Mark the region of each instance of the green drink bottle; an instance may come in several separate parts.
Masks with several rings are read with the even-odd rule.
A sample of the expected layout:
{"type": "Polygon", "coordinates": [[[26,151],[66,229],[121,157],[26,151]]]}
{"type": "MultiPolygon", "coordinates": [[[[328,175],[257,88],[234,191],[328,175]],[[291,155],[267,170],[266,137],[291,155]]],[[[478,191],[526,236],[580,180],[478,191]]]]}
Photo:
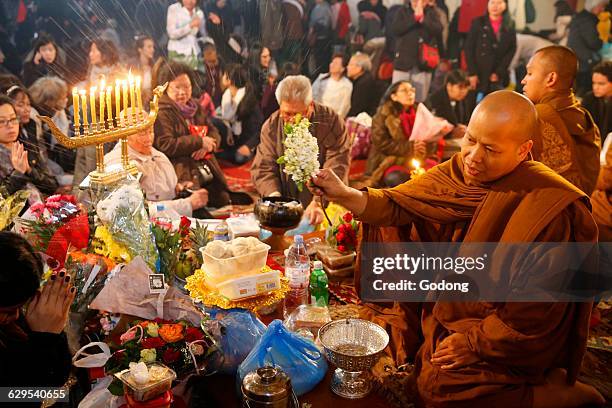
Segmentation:
{"type": "Polygon", "coordinates": [[[327,306],[329,300],[328,283],[328,278],[323,268],[321,261],[314,261],[313,266],[313,270],[310,277],[310,296],[312,305],[321,306],[327,306]]]}

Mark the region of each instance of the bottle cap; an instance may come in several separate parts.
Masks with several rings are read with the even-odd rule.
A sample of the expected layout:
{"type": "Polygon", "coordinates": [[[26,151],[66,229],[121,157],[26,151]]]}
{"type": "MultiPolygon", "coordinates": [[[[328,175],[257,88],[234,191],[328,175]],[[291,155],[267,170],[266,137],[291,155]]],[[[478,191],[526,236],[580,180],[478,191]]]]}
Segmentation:
{"type": "Polygon", "coordinates": [[[303,236],[301,235],[295,235],[294,238],[294,242],[297,244],[302,244],[304,243],[303,236]]]}
{"type": "Polygon", "coordinates": [[[313,269],[318,270],[319,270],[323,269],[323,265],[321,261],[314,261],[313,264],[313,269]]]}
{"type": "Polygon", "coordinates": [[[156,206],[156,210],[159,211],[164,211],[165,209],[165,205],[163,204],[157,204],[156,206]]]}

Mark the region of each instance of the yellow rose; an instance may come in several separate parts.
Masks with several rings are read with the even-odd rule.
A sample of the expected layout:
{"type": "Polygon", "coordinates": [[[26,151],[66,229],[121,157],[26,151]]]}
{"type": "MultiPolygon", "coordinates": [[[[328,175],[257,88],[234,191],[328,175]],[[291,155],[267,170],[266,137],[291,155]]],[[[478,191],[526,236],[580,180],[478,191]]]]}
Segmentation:
{"type": "Polygon", "coordinates": [[[144,349],[140,351],[140,355],[141,357],[140,361],[147,363],[151,363],[156,361],[157,357],[155,349],[144,349]]]}
{"type": "Polygon", "coordinates": [[[159,327],[157,323],[150,322],[147,326],[146,329],[148,335],[152,337],[158,337],[158,331],[159,327]]]}

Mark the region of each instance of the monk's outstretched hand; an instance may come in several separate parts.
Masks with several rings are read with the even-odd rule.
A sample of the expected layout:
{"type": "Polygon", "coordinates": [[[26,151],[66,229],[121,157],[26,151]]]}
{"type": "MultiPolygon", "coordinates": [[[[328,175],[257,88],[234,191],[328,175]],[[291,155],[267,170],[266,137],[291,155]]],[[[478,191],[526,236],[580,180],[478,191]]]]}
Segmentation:
{"type": "Polygon", "coordinates": [[[447,370],[460,368],[481,361],[478,355],[469,349],[467,338],[465,334],[459,333],[454,333],[443,340],[438,346],[431,359],[432,364],[441,366],[441,369],[447,370]]]}
{"type": "Polygon", "coordinates": [[[330,169],[326,168],[319,170],[306,185],[313,195],[321,196],[327,200],[341,205],[350,211],[355,215],[360,215],[365,209],[367,202],[367,194],[348,186],[330,169]]]}

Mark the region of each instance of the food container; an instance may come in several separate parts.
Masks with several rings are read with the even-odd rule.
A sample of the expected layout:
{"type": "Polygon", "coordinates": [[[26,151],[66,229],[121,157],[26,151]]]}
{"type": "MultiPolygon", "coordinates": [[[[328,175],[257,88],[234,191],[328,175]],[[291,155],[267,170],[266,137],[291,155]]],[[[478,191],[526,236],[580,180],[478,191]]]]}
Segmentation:
{"type": "Polygon", "coordinates": [[[215,279],[225,279],[237,275],[243,274],[262,269],[266,264],[268,253],[270,249],[269,245],[262,243],[262,249],[240,256],[228,258],[216,258],[205,252],[205,247],[200,248],[203,258],[203,262],[202,269],[208,273],[215,279]]]}
{"type": "Polygon", "coordinates": [[[115,373],[116,377],[123,382],[125,393],[129,395],[133,400],[141,402],[150,400],[171,389],[172,383],[176,378],[176,373],[168,367],[159,363],[153,363],[146,366],[150,370],[154,367],[160,367],[166,369],[165,373],[162,377],[144,384],[138,384],[134,379],[129,369],[122,370],[121,372],[115,373]]]}
{"type": "Polygon", "coordinates": [[[353,264],[336,269],[329,268],[326,264],[322,264],[325,271],[329,276],[331,278],[344,278],[353,276],[354,274],[355,265],[353,264]]]}
{"type": "Polygon", "coordinates": [[[323,262],[323,264],[327,266],[332,269],[338,269],[342,267],[350,266],[353,264],[356,257],[356,253],[354,252],[347,253],[339,251],[337,249],[327,246],[320,246],[317,250],[317,258],[323,262]]]}
{"type": "Polygon", "coordinates": [[[280,289],[280,272],[276,270],[271,271],[234,279],[227,280],[217,285],[216,290],[223,296],[233,301],[236,300],[264,294],[274,290],[280,289]]]}

